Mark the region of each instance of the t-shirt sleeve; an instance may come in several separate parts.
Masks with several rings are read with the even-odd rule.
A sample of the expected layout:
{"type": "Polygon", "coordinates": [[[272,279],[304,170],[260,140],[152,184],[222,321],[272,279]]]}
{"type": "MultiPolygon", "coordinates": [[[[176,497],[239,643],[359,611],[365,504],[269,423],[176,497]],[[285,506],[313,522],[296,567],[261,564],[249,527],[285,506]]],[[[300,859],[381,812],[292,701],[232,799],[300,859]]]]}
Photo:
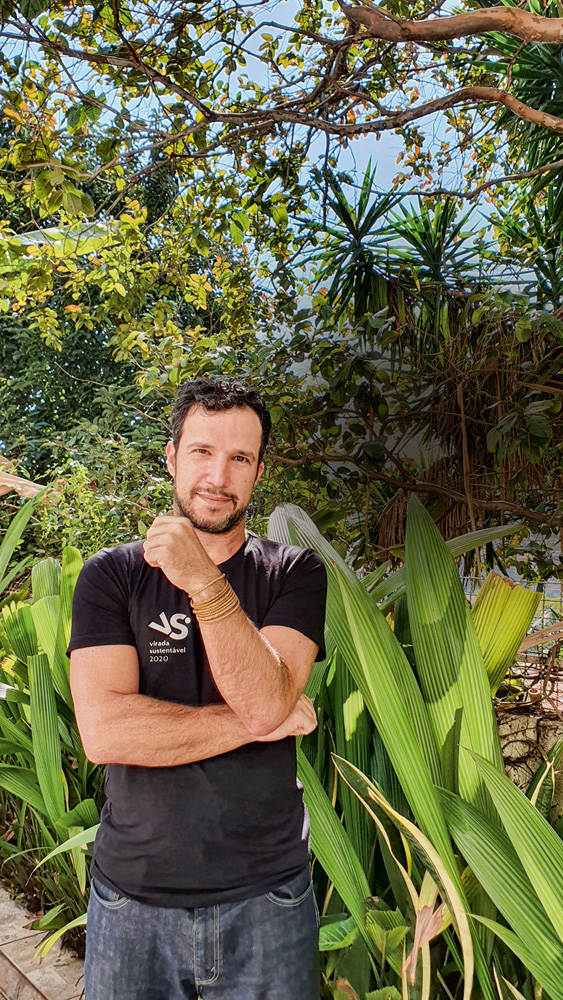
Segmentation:
{"type": "Polygon", "coordinates": [[[91,646],[120,644],[135,646],[135,640],[130,624],[128,600],[127,567],[114,550],[102,550],[85,563],[78,578],[73,598],[71,638],[67,651],[67,655],[74,649],[91,646]]]}
{"type": "Polygon", "coordinates": [[[296,554],[285,569],[281,589],[268,610],[261,626],[280,625],[292,628],[307,636],[320,647],[315,660],[323,660],[326,655],[324,640],[324,627],[326,604],[327,582],[326,570],[322,561],[312,550],[293,550],[296,554]]]}

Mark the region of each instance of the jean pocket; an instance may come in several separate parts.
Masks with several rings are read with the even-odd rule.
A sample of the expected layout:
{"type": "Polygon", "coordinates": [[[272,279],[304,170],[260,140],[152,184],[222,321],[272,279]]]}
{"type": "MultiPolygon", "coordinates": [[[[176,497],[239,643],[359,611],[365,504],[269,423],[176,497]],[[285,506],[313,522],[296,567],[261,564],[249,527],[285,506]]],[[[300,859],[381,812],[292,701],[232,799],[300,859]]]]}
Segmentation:
{"type": "Polygon", "coordinates": [[[121,893],[108,887],[93,877],[91,883],[91,891],[95,899],[103,906],[108,909],[117,909],[130,902],[129,898],[121,893]]]}
{"type": "Polygon", "coordinates": [[[296,876],[273,891],[266,894],[266,898],[272,902],[280,906],[295,906],[303,902],[311,893],[313,889],[313,884],[309,868],[308,866],[296,876]]]}

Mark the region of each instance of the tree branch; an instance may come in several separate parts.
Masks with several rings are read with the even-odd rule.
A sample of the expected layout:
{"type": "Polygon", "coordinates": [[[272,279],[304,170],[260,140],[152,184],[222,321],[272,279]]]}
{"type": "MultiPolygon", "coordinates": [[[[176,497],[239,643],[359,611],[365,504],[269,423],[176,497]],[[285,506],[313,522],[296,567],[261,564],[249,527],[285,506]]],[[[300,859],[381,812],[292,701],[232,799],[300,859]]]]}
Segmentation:
{"type": "Polygon", "coordinates": [[[402,481],[368,468],[351,457],[322,453],[303,456],[298,459],[290,459],[278,454],[268,455],[269,459],[290,467],[294,467],[321,462],[325,464],[352,464],[370,479],[384,483],[396,489],[419,493],[436,494],[443,496],[454,502],[469,507],[470,500],[476,509],[504,512],[508,512],[522,518],[555,527],[563,525],[563,517],[552,516],[534,511],[505,500],[489,501],[474,497],[469,497],[443,486],[414,479],[402,481]]]}
{"type": "Polygon", "coordinates": [[[540,42],[557,45],[563,43],[563,19],[546,17],[513,7],[493,7],[469,11],[465,13],[419,21],[415,21],[396,18],[378,6],[348,6],[339,0],[339,5],[349,22],[363,24],[371,37],[394,42],[419,42],[440,41],[495,32],[500,32],[520,39],[526,43],[540,42]]]}

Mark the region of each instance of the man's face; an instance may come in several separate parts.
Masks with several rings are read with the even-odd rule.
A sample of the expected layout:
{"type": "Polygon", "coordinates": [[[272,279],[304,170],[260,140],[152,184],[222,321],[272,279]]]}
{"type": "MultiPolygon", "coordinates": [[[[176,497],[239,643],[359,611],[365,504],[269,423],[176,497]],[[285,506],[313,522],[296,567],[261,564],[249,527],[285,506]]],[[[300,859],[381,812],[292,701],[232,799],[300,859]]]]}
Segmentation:
{"type": "Polygon", "coordinates": [[[262,430],[260,419],[254,411],[247,407],[218,411],[207,411],[202,405],[193,405],[184,419],[182,434],[176,450],[170,441],[166,451],[168,470],[174,480],[174,497],[177,510],[191,521],[195,528],[213,534],[227,533],[244,519],[253,488],[262,472],[263,465],[258,466],[258,456],[261,442],[262,430]]]}

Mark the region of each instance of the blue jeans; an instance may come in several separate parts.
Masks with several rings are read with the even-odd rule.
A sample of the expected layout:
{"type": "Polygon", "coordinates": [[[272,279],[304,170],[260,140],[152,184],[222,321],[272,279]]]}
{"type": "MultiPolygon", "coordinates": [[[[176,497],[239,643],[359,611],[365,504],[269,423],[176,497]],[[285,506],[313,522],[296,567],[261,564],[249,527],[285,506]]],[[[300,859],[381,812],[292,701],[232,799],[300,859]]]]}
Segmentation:
{"type": "Polygon", "coordinates": [[[117,893],[93,879],[88,912],[85,971],[85,1000],[198,1000],[289,1000],[319,1000],[318,937],[318,915],[309,869],[305,869],[276,891],[248,900],[194,909],[161,908],[140,903],[117,893]]]}

